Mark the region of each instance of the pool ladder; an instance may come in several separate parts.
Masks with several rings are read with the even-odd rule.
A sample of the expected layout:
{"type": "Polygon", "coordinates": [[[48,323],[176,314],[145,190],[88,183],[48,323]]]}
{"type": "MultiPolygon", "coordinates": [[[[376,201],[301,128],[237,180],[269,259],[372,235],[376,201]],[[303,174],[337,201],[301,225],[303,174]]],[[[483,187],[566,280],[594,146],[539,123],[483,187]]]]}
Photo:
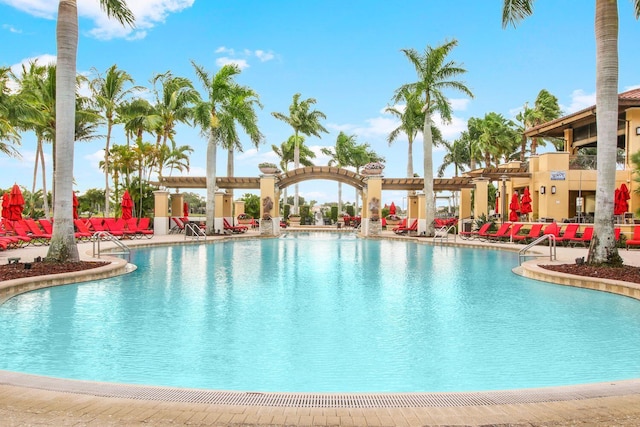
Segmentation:
{"type": "Polygon", "coordinates": [[[204,230],[203,230],[198,226],[194,224],[190,223],[185,223],[185,231],[184,236],[185,234],[185,240],[188,238],[199,240],[202,238],[206,241],[206,234],[204,230]]]}
{"type": "Polygon", "coordinates": [[[456,237],[456,233],[450,233],[450,232],[453,228],[454,232],[456,227],[455,225],[450,225],[452,226],[437,228],[435,230],[434,236],[434,240],[439,239],[441,243],[443,243],[445,239],[448,243],[449,235],[452,235],[455,243],[456,237]]]}
{"type": "Polygon", "coordinates": [[[550,260],[553,261],[557,259],[556,248],[556,236],[552,234],[546,234],[539,237],[519,251],[518,255],[519,257],[519,265],[521,265],[523,260],[527,257],[544,257],[549,256],[550,260]],[[529,249],[546,240],[548,240],[549,251],[549,255],[531,254],[526,253],[529,249]]]}
{"type": "Polygon", "coordinates": [[[125,255],[128,262],[130,261],[130,248],[110,233],[106,231],[99,231],[94,233],[91,239],[93,243],[93,258],[100,258],[101,253],[100,242],[103,241],[111,241],[121,250],[117,251],[113,251],[109,250],[108,253],[111,255],[125,255]]]}

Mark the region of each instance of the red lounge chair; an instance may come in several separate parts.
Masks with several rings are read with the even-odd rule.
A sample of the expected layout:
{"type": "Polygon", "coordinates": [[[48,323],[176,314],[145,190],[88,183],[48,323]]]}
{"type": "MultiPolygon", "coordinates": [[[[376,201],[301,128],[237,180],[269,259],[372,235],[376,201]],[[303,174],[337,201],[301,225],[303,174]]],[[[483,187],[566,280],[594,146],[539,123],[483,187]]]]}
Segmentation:
{"type": "Polygon", "coordinates": [[[631,239],[626,240],[626,249],[628,250],[630,246],[640,246],[640,226],[636,225],[633,230],[633,235],[631,239]]]}
{"type": "Polygon", "coordinates": [[[513,237],[518,234],[523,226],[523,224],[521,223],[514,223],[510,229],[508,237],[511,242],[514,242],[513,237]]]}
{"type": "Polygon", "coordinates": [[[17,221],[5,221],[5,227],[8,235],[12,235],[19,239],[20,243],[32,244],[36,245],[41,244],[45,244],[46,241],[43,239],[39,239],[34,236],[29,236],[27,230],[17,221]]]}
{"type": "Polygon", "coordinates": [[[249,227],[243,226],[232,226],[225,217],[224,219],[223,217],[224,230],[226,230],[230,231],[234,233],[243,233],[247,231],[249,227]]]}
{"type": "Polygon", "coordinates": [[[405,218],[401,220],[401,221],[397,226],[392,229],[392,231],[396,232],[398,230],[402,228],[406,228],[407,224],[407,218],[405,218]]]}
{"type": "Polygon", "coordinates": [[[126,221],[127,229],[135,233],[135,237],[140,238],[143,236],[149,238],[153,237],[154,231],[147,228],[149,223],[148,218],[147,219],[145,228],[141,228],[142,218],[138,224],[137,218],[132,218],[126,221]]]}
{"type": "Polygon", "coordinates": [[[468,239],[477,238],[481,234],[485,235],[487,234],[489,229],[492,225],[492,223],[490,222],[486,222],[481,226],[479,230],[466,232],[464,231],[459,232],[460,237],[464,240],[468,239]]]}
{"type": "Polygon", "coordinates": [[[76,230],[75,235],[76,239],[83,240],[89,240],[92,236],[93,234],[84,221],[79,219],[74,219],[74,223],[76,230]]]}
{"type": "Polygon", "coordinates": [[[51,234],[47,233],[43,231],[35,220],[31,219],[24,219],[22,222],[28,229],[33,235],[40,239],[49,240],[51,239],[51,234]]]}
{"type": "Polygon", "coordinates": [[[529,231],[526,235],[522,235],[514,234],[512,238],[514,242],[519,242],[528,243],[538,238],[542,231],[544,224],[540,223],[534,223],[529,231]]]}
{"type": "Polygon", "coordinates": [[[176,217],[172,217],[171,219],[174,224],[174,225],[169,231],[170,234],[179,233],[183,233],[185,230],[184,224],[182,220],[181,219],[176,217]]]}
{"type": "Polygon", "coordinates": [[[584,231],[581,237],[575,237],[571,239],[570,240],[571,245],[575,247],[578,243],[580,243],[584,246],[586,247],[590,242],[593,236],[593,227],[591,226],[587,226],[584,231]]]}
{"type": "Polygon", "coordinates": [[[503,223],[495,233],[490,233],[486,234],[486,238],[487,240],[496,241],[509,237],[509,230],[512,224],[507,222],[508,223],[503,223]]]}
{"type": "Polygon", "coordinates": [[[416,219],[415,218],[409,227],[397,227],[397,231],[395,228],[394,231],[395,233],[401,235],[401,234],[405,234],[409,235],[412,232],[417,232],[418,228],[418,220],[416,219]]]}
{"type": "Polygon", "coordinates": [[[107,231],[103,223],[103,219],[101,218],[89,218],[89,223],[94,232],[107,231]]]}
{"type": "Polygon", "coordinates": [[[52,227],[53,229],[53,226],[50,220],[43,218],[38,220],[39,223],[47,234],[53,234],[52,227]]]}
{"type": "Polygon", "coordinates": [[[580,226],[579,224],[571,223],[566,226],[564,233],[560,236],[556,236],[556,243],[561,243],[565,246],[570,243],[574,237],[575,239],[580,226]]]}
{"type": "Polygon", "coordinates": [[[129,231],[131,230],[126,229],[126,225],[125,221],[121,218],[116,219],[114,218],[104,218],[105,227],[108,232],[114,236],[119,237],[125,237],[130,238],[135,237],[135,232],[129,231]]]}

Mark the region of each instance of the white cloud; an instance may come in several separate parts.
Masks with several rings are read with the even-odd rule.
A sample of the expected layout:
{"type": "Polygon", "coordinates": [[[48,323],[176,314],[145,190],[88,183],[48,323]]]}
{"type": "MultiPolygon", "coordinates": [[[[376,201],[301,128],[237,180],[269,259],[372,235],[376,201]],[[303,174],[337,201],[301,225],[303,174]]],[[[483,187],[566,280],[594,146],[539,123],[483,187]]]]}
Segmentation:
{"type": "Polygon", "coordinates": [[[571,97],[571,102],[569,106],[560,105],[562,111],[566,114],[570,114],[581,110],[587,108],[596,104],[596,96],[595,92],[590,94],[586,94],[583,89],[577,89],[572,92],[571,97]]]}
{"type": "Polygon", "coordinates": [[[262,50],[256,50],[255,53],[256,57],[262,62],[265,62],[274,59],[275,55],[271,52],[266,52],[262,50]]]}
{"type": "Polygon", "coordinates": [[[22,30],[20,30],[11,25],[7,24],[3,24],[2,27],[3,29],[7,30],[12,33],[21,34],[22,32],[22,30]]]}
{"type": "Polygon", "coordinates": [[[219,57],[221,58],[216,59],[216,64],[220,67],[230,64],[234,64],[236,65],[242,70],[249,67],[247,60],[243,59],[235,59],[227,57],[219,57]]]}
{"type": "Polygon", "coordinates": [[[470,99],[464,98],[462,99],[450,98],[449,101],[451,105],[452,110],[455,111],[465,111],[470,103],[470,99]]]}
{"type": "MultiPolygon", "coordinates": [[[[95,26],[87,32],[95,38],[106,40],[114,38],[125,38],[133,40],[145,37],[146,31],[164,22],[170,14],[179,12],[192,6],[195,0],[128,0],[127,4],[135,17],[135,28],[121,25],[117,20],[108,18],[106,14],[102,11],[98,0],[83,0],[78,2],[78,17],[91,20],[95,26]]],[[[6,4],[35,16],[54,20],[58,7],[58,0],[1,0],[6,4]]]]}
{"type": "Polygon", "coordinates": [[[235,51],[233,49],[227,48],[224,46],[219,46],[215,51],[215,53],[223,53],[231,55],[235,55],[235,51]]]}

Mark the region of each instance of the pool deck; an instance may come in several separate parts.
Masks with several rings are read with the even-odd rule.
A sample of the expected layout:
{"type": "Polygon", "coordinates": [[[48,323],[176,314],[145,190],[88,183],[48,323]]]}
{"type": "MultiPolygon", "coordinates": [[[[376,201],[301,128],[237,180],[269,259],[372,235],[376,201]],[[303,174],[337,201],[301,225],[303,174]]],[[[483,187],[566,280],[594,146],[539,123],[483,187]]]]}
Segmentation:
{"type": "MultiPolygon", "coordinates": [[[[189,390],[60,380],[0,371],[0,426],[143,426],[209,425],[214,426],[290,426],[294,425],[343,426],[485,426],[490,425],[513,426],[636,426],[640,424],[640,379],[607,383],[552,388],[470,393],[347,394],[295,394],[227,392],[204,390],[189,390]]],[[[541,258],[516,269],[516,273],[565,285],[586,287],[640,298],[640,286],[617,282],[563,275],[539,268],[537,263],[550,263],[541,258]]],[[[128,245],[200,244],[181,235],[169,235],[124,242],[128,245]]],[[[23,261],[46,255],[47,247],[27,247],[20,249],[0,252],[0,264],[6,263],[9,257],[21,257],[23,261]]],[[[507,243],[489,243],[472,240],[451,240],[437,244],[516,250],[523,246],[507,243]]],[[[558,263],[573,263],[577,257],[586,256],[588,249],[557,247],[558,263]]],[[[640,251],[619,250],[626,264],[640,266],[640,251]]],[[[432,243],[434,239],[397,236],[391,232],[383,232],[383,237],[432,243]]],[[[79,250],[83,259],[91,259],[92,243],[80,243],[79,250]]],[[[257,231],[252,230],[236,238],[258,237],[257,231]]],[[[541,253],[548,253],[548,248],[540,248],[541,253]]],[[[224,237],[215,237],[208,240],[218,240],[224,237]]],[[[10,284],[4,281],[2,288],[10,284]]]]}

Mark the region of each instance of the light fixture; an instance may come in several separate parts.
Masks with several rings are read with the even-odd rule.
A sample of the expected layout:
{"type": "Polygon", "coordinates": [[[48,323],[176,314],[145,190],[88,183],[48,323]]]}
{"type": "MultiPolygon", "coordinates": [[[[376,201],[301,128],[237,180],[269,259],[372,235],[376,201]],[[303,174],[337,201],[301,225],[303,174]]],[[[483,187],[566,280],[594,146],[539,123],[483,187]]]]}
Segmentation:
{"type": "Polygon", "coordinates": [[[551,194],[556,194],[556,186],[554,185],[555,186],[551,186],[551,194]]]}
{"type": "Polygon", "coordinates": [[[546,190],[546,187],[545,186],[541,186],[540,189],[540,194],[545,194],[546,190]]]}
{"type": "Polygon", "coordinates": [[[640,135],[640,126],[638,127],[636,127],[636,135],[640,135]]]}

